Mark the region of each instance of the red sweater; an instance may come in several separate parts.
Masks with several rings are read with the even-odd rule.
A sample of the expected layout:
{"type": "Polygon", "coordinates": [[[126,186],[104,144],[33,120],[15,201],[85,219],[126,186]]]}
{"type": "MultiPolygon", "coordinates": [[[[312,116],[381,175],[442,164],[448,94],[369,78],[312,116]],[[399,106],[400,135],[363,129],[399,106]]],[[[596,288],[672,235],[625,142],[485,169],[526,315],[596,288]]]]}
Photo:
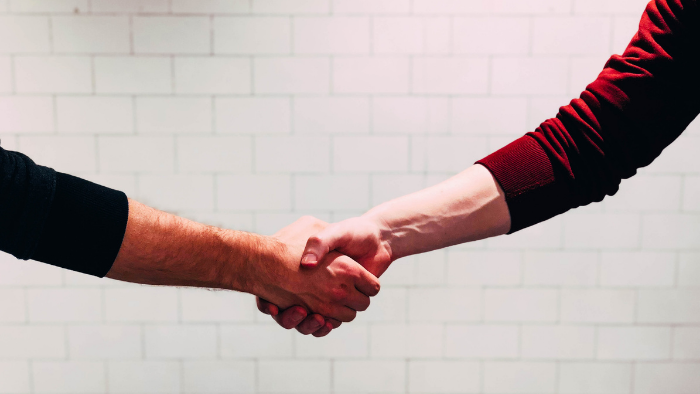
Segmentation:
{"type": "Polygon", "coordinates": [[[700,112],[700,0],[652,0],[641,19],[639,30],[623,54],[612,56],[597,79],[587,87],[580,97],[561,109],[556,118],[545,121],[536,131],[527,134],[478,162],[488,168],[504,190],[511,217],[511,233],[545,220],[579,206],[600,201],[607,195],[616,194],[621,180],[635,175],[637,168],[647,166],[672,142],[679,136],[700,112]]]}

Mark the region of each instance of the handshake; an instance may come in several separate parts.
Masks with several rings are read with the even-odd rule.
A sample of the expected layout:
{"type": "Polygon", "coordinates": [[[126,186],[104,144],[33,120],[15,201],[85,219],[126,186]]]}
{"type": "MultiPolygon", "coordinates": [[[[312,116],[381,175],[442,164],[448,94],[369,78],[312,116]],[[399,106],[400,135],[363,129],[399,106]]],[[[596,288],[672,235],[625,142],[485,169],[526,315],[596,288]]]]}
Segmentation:
{"type": "Polygon", "coordinates": [[[271,258],[275,261],[256,265],[251,284],[258,284],[252,288],[252,293],[258,295],[257,304],[260,311],[270,315],[283,327],[288,329],[295,328],[303,334],[312,334],[318,337],[324,336],[343,322],[351,322],[356,316],[357,312],[366,310],[370,304],[370,297],[377,295],[380,289],[379,277],[396,257],[392,253],[388,229],[381,229],[379,222],[366,216],[349,219],[332,225],[312,217],[306,216],[280,231],[272,237],[275,252],[271,258]]]}

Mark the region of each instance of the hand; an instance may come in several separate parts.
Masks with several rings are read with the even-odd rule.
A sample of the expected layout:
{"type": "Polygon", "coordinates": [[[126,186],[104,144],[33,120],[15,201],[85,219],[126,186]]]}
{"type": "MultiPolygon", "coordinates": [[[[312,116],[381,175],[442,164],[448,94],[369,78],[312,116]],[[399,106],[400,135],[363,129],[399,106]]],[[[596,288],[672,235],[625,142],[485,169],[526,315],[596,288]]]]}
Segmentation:
{"type": "MultiPolygon", "coordinates": [[[[294,327],[303,334],[312,334],[319,337],[327,335],[332,329],[338,327],[342,321],[350,321],[355,317],[356,311],[365,310],[369,305],[369,296],[373,296],[378,292],[379,286],[377,279],[350,259],[337,253],[333,254],[322,260],[320,271],[326,271],[332,273],[331,277],[318,278],[324,274],[315,269],[309,270],[299,266],[299,260],[303,246],[309,236],[324,228],[328,224],[312,217],[304,217],[274,235],[274,238],[296,250],[293,254],[293,263],[300,274],[305,275],[318,286],[326,285],[334,297],[345,299],[344,307],[336,308],[334,312],[322,303],[316,302],[316,306],[312,306],[308,300],[303,302],[295,302],[293,306],[280,313],[280,305],[284,307],[283,303],[273,304],[261,298],[257,299],[258,308],[261,312],[269,314],[282,326],[288,329],[294,327]],[[332,281],[343,275],[348,275],[356,280],[353,285],[347,284],[333,287],[332,281]],[[331,318],[326,319],[322,316],[317,314],[309,315],[307,309],[318,311],[331,318]],[[344,290],[339,293],[338,287],[344,290]]],[[[264,296],[269,299],[274,296],[264,296]]]]}

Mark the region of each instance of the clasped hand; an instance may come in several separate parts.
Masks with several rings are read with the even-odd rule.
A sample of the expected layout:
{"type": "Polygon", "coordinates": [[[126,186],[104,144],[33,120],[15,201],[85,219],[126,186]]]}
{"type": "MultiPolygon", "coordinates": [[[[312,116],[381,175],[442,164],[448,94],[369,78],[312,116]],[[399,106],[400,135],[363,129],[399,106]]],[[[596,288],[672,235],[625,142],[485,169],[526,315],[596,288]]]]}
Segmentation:
{"type": "Polygon", "coordinates": [[[363,217],[354,218],[330,225],[320,220],[310,217],[304,217],[272,236],[284,244],[294,245],[294,250],[289,250],[292,263],[291,269],[297,268],[302,280],[314,282],[304,284],[300,282],[289,287],[307,290],[294,294],[284,291],[270,292],[271,296],[256,297],[256,302],[260,311],[271,316],[281,326],[287,329],[295,328],[302,334],[312,334],[317,337],[325,336],[333,329],[339,327],[342,322],[353,321],[357,312],[366,310],[370,303],[369,298],[377,294],[380,288],[378,278],[388,267],[393,260],[389,243],[383,240],[381,226],[363,217]],[[330,294],[327,302],[314,294],[330,294]],[[314,293],[310,287],[317,287],[318,293],[314,293]]]}

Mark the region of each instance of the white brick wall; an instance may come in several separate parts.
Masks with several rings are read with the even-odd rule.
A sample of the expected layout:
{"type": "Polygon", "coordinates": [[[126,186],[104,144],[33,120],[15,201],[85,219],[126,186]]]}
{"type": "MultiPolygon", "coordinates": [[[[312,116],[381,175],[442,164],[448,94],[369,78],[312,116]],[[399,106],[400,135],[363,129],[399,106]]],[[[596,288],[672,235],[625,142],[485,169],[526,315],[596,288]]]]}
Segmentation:
{"type": "MultiPolygon", "coordinates": [[[[145,203],[210,224],[270,234],[306,213],[331,221],[360,214],[374,205],[439,182],[553,116],[595,78],[608,56],[623,50],[636,30],[645,0],[0,0],[0,139],[4,148],[26,153],[37,162],[122,190],[145,203]]],[[[144,287],[97,279],[0,254],[0,393],[417,393],[698,394],[700,382],[700,215],[700,120],[651,165],[623,184],[617,195],[517,234],[398,260],[382,278],[383,290],[368,310],[326,338],[318,339],[283,330],[255,309],[253,296],[217,291],[144,287]]]]}

